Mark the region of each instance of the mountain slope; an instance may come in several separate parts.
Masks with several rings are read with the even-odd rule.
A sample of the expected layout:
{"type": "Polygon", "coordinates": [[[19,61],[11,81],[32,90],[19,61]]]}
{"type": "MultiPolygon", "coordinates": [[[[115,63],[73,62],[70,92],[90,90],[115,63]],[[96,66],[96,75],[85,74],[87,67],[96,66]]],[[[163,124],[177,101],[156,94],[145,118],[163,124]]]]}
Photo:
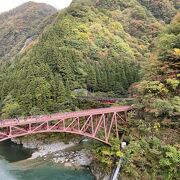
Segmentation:
{"type": "Polygon", "coordinates": [[[30,42],[31,41],[39,34],[43,31],[44,27],[46,27],[47,23],[42,23],[46,18],[56,12],[56,9],[46,4],[36,3],[32,2],[28,2],[8,12],[7,12],[0,14],[0,59],[7,58],[5,59],[10,58],[17,54],[23,47],[28,37],[30,42]]]}
{"type": "Polygon", "coordinates": [[[146,7],[141,5],[138,0],[131,0],[127,2],[123,0],[74,0],[70,7],[59,13],[54,24],[45,30],[39,38],[37,43],[14,61],[1,73],[0,80],[1,89],[0,94],[1,110],[5,117],[12,116],[15,114],[29,114],[59,111],[63,109],[71,108],[75,105],[71,101],[72,90],[80,88],[86,88],[90,91],[95,92],[104,92],[116,96],[127,96],[129,87],[139,79],[139,68],[141,63],[148,60],[150,52],[154,46],[154,42],[159,32],[163,26],[146,7]]]}
{"type": "Polygon", "coordinates": [[[155,17],[160,20],[162,20],[166,22],[166,23],[170,23],[171,20],[176,13],[176,8],[179,8],[176,5],[176,0],[174,2],[170,0],[152,0],[154,1],[150,0],[138,0],[139,2],[149,10],[151,11],[154,16],[155,17]]]}
{"type": "Polygon", "coordinates": [[[146,179],[179,179],[180,147],[180,138],[179,133],[180,121],[180,14],[177,14],[173,19],[170,25],[167,26],[161,34],[157,43],[156,51],[154,52],[150,62],[144,67],[145,75],[142,81],[134,86],[133,89],[136,96],[136,109],[138,113],[132,118],[131,118],[129,126],[131,137],[131,141],[126,150],[125,158],[126,162],[123,168],[122,173],[123,179],[142,179],[146,176],[146,179]],[[159,168],[152,168],[157,167],[159,168]]]}

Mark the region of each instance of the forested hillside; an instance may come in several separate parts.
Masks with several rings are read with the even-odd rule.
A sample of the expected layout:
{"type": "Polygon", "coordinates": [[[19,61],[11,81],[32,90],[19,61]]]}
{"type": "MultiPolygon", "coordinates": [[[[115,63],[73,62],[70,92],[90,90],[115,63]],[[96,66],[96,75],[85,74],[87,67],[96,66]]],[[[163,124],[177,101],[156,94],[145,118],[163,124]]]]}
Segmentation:
{"type": "Polygon", "coordinates": [[[145,66],[143,69],[145,75],[142,81],[133,88],[138,90],[134,92],[137,98],[136,107],[139,113],[131,119],[131,128],[130,133],[132,140],[126,152],[127,162],[123,171],[123,176],[129,178],[133,177],[139,179],[145,177],[148,179],[179,179],[180,175],[179,171],[180,155],[179,147],[180,141],[179,131],[180,125],[180,52],[180,14],[178,13],[171,22],[171,24],[166,27],[159,37],[156,49],[150,59],[150,64],[145,66]],[[136,129],[136,133],[133,133],[132,129],[136,129]]]}
{"type": "Polygon", "coordinates": [[[52,22],[48,20],[50,16],[56,12],[56,9],[46,4],[36,3],[32,2],[28,2],[14,9],[4,13],[0,14],[0,60],[5,59],[9,59],[17,55],[24,46],[26,41],[26,45],[29,45],[32,41],[36,39],[38,35],[42,33],[43,29],[49,24],[52,22]]]}
{"type": "Polygon", "coordinates": [[[46,29],[39,38],[38,43],[18,57],[1,72],[0,81],[1,90],[0,92],[1,112],[3,117],[7,117],[16,115],[43,113],[58,111],[72,107],[71,97],[73,89],[85,88],[92,92],[104,92],[118,97],[128,96],[128,89],[132,84],[140,79],[139,70],[144,63],[147,63],[155,43],[156,38],[162,29],[167,19],[168,23],[177,10],[171,1],[166,0],[167,6],[159,2],[159,14],[163,14],[162,18],[153,12],[155,4],[151,2],[147,4],[143,1],[133,0],[126,1],[122,0],[74,0],[70,7],[60,12],[53,25],[46,29]]]}
{"type": "Polygon", "coordinates": [[[132,86],[134,96],[136,99],[134,106],[134,112],[129,113],[129,122],[127,126],[121,127],[124,134],[123,139],[128,145],[124,152],[119,152],[119,140],[115,141],[115,140],[112,141],[113,145],[112,147],[98,146],[95,149],[95,154],[98,160],[102,165],[105,174],[109,171],[113,169],[114,162],[119,162],[119,157],[123,157],[123,161],[121,175],[121,179],[127,180],[132,179],[148,179],[146,180],[155,179],[178,180],[180,176],[179,166],[180,162],[180,138],[179,134],[180,130],[180,14],[178,13],[165,28],[158,37],[156,47],[152,53],[149,61],[141,70],[144,75],[141,81],[132,86]]]}

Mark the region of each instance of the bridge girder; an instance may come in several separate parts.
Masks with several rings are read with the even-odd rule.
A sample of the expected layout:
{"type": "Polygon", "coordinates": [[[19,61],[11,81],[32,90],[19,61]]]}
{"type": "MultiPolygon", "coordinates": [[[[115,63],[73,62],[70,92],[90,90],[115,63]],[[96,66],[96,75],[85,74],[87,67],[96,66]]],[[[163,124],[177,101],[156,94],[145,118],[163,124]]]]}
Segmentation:
{"type": "Polygon", "coordinates": [[[18,119],[5,120],[0,123],[0,141],[2,141],[13,138],[18,137],[34,134],[43,133],[70,133],[85,136],[102,142],[106,144],[110,145],[110,137],[118,137],[119,126],[127,124],[127,117],[126,115],[127,111],[131,110],[131,106],[125,106],[121,107],[105,108],[83,111],[64,113],[58,113],[50,115],[37,117],[29,117],[22,119],[18,119]]]}

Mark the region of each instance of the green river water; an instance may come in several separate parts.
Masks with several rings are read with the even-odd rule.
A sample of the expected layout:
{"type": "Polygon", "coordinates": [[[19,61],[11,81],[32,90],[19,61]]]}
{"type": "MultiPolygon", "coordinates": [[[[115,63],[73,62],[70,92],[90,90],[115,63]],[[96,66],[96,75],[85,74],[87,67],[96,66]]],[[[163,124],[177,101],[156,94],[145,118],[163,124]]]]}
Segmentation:
{"type": "Polygon", "coordinates": [[[30,157],[32,152],[27,149],[23,148],[19,145],[10,142],[6,142],[4,143],[0,143],[0,180],[94,180],[94,178],[92,174],[91,174],[89,170],[75,170],[68,168],[61,167],[50,164],[41,164],[37,166],[32,167],[25,170],[19,167],[13,168],[15,167],[11,165],[13,164],[11,163],[26,159],[30,157]]]}

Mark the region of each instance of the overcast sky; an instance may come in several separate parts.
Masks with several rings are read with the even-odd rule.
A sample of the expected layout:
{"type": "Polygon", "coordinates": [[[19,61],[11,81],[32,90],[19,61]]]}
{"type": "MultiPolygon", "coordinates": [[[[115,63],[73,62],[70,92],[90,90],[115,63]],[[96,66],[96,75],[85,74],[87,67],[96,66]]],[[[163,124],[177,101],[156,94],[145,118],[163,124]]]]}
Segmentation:
{"type": "Polygon", "coordinates": [[[30,1],[41,2],[49,4],[57,8],[57,9],[61,9],[66,7],[70,4],[72,0],[0,0],[0,13],[3,12],[7,11],[16,7],[26,2],[30,1]]]}

